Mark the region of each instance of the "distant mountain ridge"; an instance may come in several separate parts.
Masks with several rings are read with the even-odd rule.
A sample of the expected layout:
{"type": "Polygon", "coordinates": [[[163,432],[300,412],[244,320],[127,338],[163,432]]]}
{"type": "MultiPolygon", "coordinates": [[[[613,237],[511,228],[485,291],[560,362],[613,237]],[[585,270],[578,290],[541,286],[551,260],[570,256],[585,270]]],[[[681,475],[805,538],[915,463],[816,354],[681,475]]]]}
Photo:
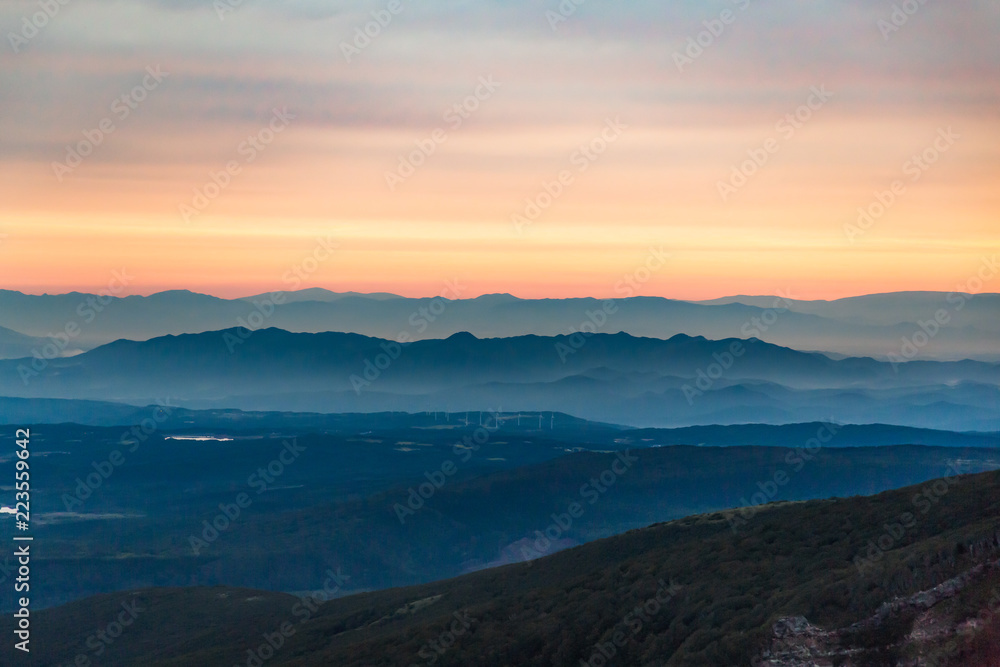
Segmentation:
{"type": "Polygon", "coordinates": [[[558,411],[606,422],[642,426],[681,426],[710,423],[787,423],[831,419],[852,423],[879,422],[953,430],[997,430],[1000,365],[975,361],[891,363],[856,357],[835,360],[822,354],[800,352],[754,339],[711,340],[679,334],[666,340],[617,334],[479,339],[467,333],[406,344],[349,333],[293,333],[274,328],[252,332],[238,329],[163,337],[141,342],[120,340],[75,357],[51,360],[35,368],[29,359],[0,361],[0,394],[12,397],[86,399],[149,403],[169,396],[185,407],[324,412],[511,410],[558,411]]]}
{"type": "MultiPolygon", "coordinates": [[[[782,297],[782,304],[793,312],[810,314],[833,318],[853,319],[860,323],[883,325],[891,325],[909,321],[916,309],[925,309],[929,304],[942,302],[957,307],[961,298],[966,304],[982,297],[992,297],[996,294],[980,294],[968,299],[972,295],[929,291],[901,291],[848,297],[832,300],[803,300],[782,297]]],[[[725,305],[734,303],[767,308],[772,306],[775,297],[766,295],[738,295],[708,300],[690,302],[705,305],[725,305]]]]}
{"type": "Polygon", "coordinates": [[[198,333],[240,326],[259,328],[275,327],[295,332],[341,331],[394,339],[405,333],[412,340],[442,338],[465,330],[481,338],[528,335],[568,335],[575,331],[624,332],[637,336],[667,339],[676,334],[701,335],[714,339],[756,337],[785,347],[882,358],[899,353],[906,339],[911,339],[942,310],[949,320],[918,350],[920,359],[976,359],[1000,361],[1000,294],[959,295],[934,292],[881,294],[827,302],[787,300],[780,297],[729,297],[706,302],[692,302],[659,297],[538,299],[522,299],[503,293],[467,299],[409,298],[386,293],[356,294],[313,288],[229,300],[179,289],[150,295],[109,298],[95,304],[96,296],[80,293],[56,295],[31,295],[0,289],[0,325],[37,338],[57,335],[71,325],[78,327],[71,344],[85,350],[119,339],[144,340],[170,334],[198,333]]]}
{"type": "MultiPolygon", "coordinates": [[[[385,292],[369,293],[362,293],[353,291],[343,292],[336,292],[321,288],[308,288],[284,293],[285,297],[283,300],[288,303],[308,301],[327,302],[332,302],[351,297],[372,299],[380,301],[385,300],[406,298],[399,295],[385,292]]],[[[262,293],[241,298],[242,300],[251,302],[264,299],[272,298],[273,293],[262,293]]]]}
{"type": "Polygon", "coordinates": [[[32,356],[32,350],[36,350],[45,355],[44,349],[51,341],[45,338],[30,336],[8,328],[0,327],[0,359],[17,358],[32,356]]]}
{"type": "MultiPolygon", "coordinates": [[[[428,429],[461,424],[468,418],[470,424],[501,422],[503,431],[563,440],[575,446],[584,445],[607,449],[658,447],[673,445],[716,446],[780,446],[804,442],[814,435],[822,424],[817,422],[778,425],[758,424],[713,425],[676,428],[636,428],[586,420],[562,413],[521,411],[492,413],[463,412],[385,413],[320,413],[243,411],[231,409],[194,410],[175,407],[165,419],[160,415],[160,431],[199,431],[224,434],[262,429],[293,429],[306,432],[339,433],[370,431],[374,433],[410,428],[428,429]]],[[[131,426],[157,415],[160,405],[138,406],[121,403],[66,399],[25,399],[0,396],[0,425],[78,424],[88,426],[131,426]]],[[[1000,448],[1000,432],[959,432],[880,424],[848,424],[840,426],[836,438],[825,447],[861,447],[903,444],[945,447],[1000,448]]]]}

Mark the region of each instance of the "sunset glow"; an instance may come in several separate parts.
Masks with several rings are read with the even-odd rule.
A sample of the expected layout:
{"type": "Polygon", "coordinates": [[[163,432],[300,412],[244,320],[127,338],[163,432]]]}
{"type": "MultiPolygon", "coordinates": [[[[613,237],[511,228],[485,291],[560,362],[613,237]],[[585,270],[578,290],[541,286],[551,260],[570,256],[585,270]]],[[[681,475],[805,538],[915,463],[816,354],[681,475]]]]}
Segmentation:
{"type": "MultiPolygon", "coordinates": [[[[670,262],[643,286],[642,294],[692,299],[784,290],[802,298],[833,298],[871,292],[955,289],[1000,248],[1000,155],[998,9],[989,3],[963,2],[963,13],[931,4],[886,38],[877,26],[888,8],[851,3],[745,3],[589,4],[552,28],[545,3],[525,2],[462,10],[441,22],[442,4],[406,6],[363,50],[345,52],[370,12],[317,2],[250,4],[219,16],[209,1],[177,9],[158,2],[116,3],[78,0],[21,48],[0,60],[4,112],[0,121],[0,276],[5,287],[35,293],[98,289],[123,267],[135,277],[130,294],[180,288],[231,297],[290,287],[284,274],[311,255],[319,239],[335,239],[338,251],[301,281],[303,287],[433,296],[449,278],[468,286],[464,297],[503,291],[524,297],[614,296],[614,285],[655,247],[670,253],[670,262]],[[726,6],[736,18],[699,57],[679,66],[675,56],[726,6]],[[858,234],[859,207],[878,212],[896,180],[901,192],[858,234]],[[539,213],[518,231],[514,216],[528,217],[533,203],[539,213]],[[275,110],[288,116],[273,133],[275,110]],[[961,44],[948,37],[949,28],[962,31],[961,44]]],[[[13,1],[0,9],[3,32],[15,31],[36,4],[13,1]]]]}

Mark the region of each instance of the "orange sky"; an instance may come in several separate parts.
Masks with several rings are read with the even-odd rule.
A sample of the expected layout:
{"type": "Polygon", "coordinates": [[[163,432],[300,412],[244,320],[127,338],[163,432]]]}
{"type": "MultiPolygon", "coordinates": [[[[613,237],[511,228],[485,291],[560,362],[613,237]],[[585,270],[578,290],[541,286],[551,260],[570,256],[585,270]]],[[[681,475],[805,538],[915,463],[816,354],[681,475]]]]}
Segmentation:
{"type": "MultiPolygon", "coordinates": [[[[749,7],[682,72],[671,57],[717,13],[706,5],[630,10],[610,18],[595,7],[550,30],[543,3],[513,3],[512,8],[476,10],[454,34],[454,16],[413,7],[348,64],[337,46],[367,19],[353,12],[327,15],[308,2],[299,7],[247,7],[221,21],[208,6],[181,11],[146,1],[127,6],[81,0],[18,52],[0,59],[4,112],[0,125],[0,287],[38,293],[101,289],[117,269],[132,273],[131,294],[183,288],[229,297],[300,286],[417,295],[439,294],[448,278],[469,286],[463,297],[503,291],[524,297],[615,296],[615,284],[644,264],[652,246],[670,253],[670,260],[641,286],[639,293],[690,299],[783,291],[799,298],[830,298],[889,290],[953,290],[1000,248],[1000,134],[996,8],[972,1],[949,13],[928,6],[886,41],[877,28],[880,10],[844,6],[833,16],[786,1],[781,8],[749,7]],[[78,166],[58,176],[52,165],[108,118],[114,127],[78,166]],[[182,210],[229,162],[239,170],[202,211],[182,210]],[[435,148],[413,173],[390,188],[386,175],[421,144],[435,148]],[[867,230],[847,228],[895,182],[899,192],[867,230]],[[752,154],[767,161],[723,200],[719,186],[752,154]],[[551,203],[518,232],[512,217],[527,214],[526,199],[543,203],[562,173],[564,184],[551,203]],[[125,119],[113,102],[145,81],[148,88],[125,119]],[[280,128],[269,145],[250,151],[243,142],[268,126],[280,128]],[[168,75],[151,87],[145,72],[158,64],[168,75]],[[338,249],[328,258],[316,239],[334,239],[338,249]],[[935,161],[924,169],[911,160],[924,152],[935,161]],[[821,85],[833,95],[823,102],[810,92],[821,85]],[[295,117],[275,126],[273,108],[295,117]],[[115,27],[138,26],[127,39],[115,27]],[[601,155],[579,152],[592,141],[601,155]]],[[[15,2],[0,11],[5,35],[34,4],[15,2]]]]}

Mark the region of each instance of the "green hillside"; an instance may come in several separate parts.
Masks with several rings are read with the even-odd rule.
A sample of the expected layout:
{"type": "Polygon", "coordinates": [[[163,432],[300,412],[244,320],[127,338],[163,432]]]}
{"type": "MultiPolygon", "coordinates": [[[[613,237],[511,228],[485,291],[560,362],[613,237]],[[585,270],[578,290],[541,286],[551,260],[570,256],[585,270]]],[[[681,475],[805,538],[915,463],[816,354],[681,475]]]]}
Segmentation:
{"type": "MultiPolygon", "coordinates": [[[[762,653],[792,640],[776,641],[772,628],[781,618],[801,616],[831,633],[837,654],[829,665],[894,665],[921,652],[938,654],[940,665],[994,665],[1000,604],[1000,471],[933,481],[873,496],[768,505],[733,532],[734,511],[701,515],[635,530],[526,563],[484,571],[441,582],[347,597],[318,605],[286,596],[218,588],[162,589],[88,599],[36,614],[34,665],[70,664],[81,653],[98,665],[253,665],[266,653],[266,665],[603,665],[797,665],[793,662],[761,662],[762,653]],[[98,658],[87,647],[87,636],[113,619],[120,600],[145,599],[149,608],[98,658]],[[601,648],[615,655],[601,663],[601,648]],[[938,629],[929,634],[922,628],[929,623],[938,629]],[[267,636],[279,649],[267,649],[267,636]]],[[[331,594],[350,573],[345,571],[326,583],[331,594]]],[[[12,618],[4,617],[0,631],[9,635],[12,618]]]]}

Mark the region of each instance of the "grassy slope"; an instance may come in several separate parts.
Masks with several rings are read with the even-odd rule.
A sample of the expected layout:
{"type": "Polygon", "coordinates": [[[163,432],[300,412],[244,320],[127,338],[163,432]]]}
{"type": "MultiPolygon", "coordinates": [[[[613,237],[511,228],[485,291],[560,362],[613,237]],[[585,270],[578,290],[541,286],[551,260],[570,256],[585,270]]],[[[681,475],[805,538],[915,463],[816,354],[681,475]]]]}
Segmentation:
{"type": "MultiPolygon", "coordinates": [[[[471,627],[434,665],[578,665],[592,655],[594,646],[622,629],[629,639],[615,660],[624,665],[746,665],[765,643],[772,623],[781,615],[803,615],[822,626],[841,627],[868,616],[885,600],[931,587],[968,568],[975,560],[996,556],[1000,510],[1000,472],[962,476],[937,486],[947,491],[923,514],[914,496],[934,487],[928,483],[875,496],[772,505],[755,515],[734,535],[725,513],[696,516],[593,542],[534,562],[485,571],[442,582],[349,597],[327,603],[307,616],[293,612],[295,600],[281,595],[236,593],[235,598],[266,597],[233,610],[232,591],[219,589],[156,590],[139,593],[150,598],[149,611],[114,644],[115,660],[93,664],[140,665],[246,665],[247,650],[263,643],[262,633],[276,630],[284,620],[294,623],[295,633],[266,665],[427,665],[428,643],[450,627],[453,612],[465,612],[472,620],[471,627]],[[915,523],[863,577],[852,561],[906,511],[916,515],[915,523]],[[625,620],[629,612],[655,595],[660,580],[680,586],[674,598],[646,620],[635,634],[625,620]]],[[[119,598],[107,595],[36,614],[38,648],[33,665],[69,663],[91,632],[109,621],[119,598]]],[[[954,613],[974,616],[986,593],[981,590],[954,613]]],[[[0,620],[0,632],[9,636],[11,618],[0,620]]],[[[0,662],[8,665],[9,646],[1,646],[0,662]]]]}

